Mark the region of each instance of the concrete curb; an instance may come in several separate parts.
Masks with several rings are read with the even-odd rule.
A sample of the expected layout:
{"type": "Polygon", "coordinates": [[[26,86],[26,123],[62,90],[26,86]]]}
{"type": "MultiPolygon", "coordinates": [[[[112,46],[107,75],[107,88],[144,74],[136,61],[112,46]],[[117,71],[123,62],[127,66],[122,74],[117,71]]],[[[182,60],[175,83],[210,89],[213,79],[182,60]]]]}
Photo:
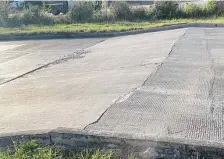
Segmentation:
{"type": "Polygon", "coordinates": [[[136,30],[132,31],[118,32],[98,33],[69,33],[65,34],[61,33],[57,34],[49,34],[31,35],[10,35],[0,36],[0,41],[19,40],[32,40],[49,39],[53,39],[72,38],[88,38],[107,37],[112,37],[128,35],[133,35],[137,34],[153,32],[169,30],[184,28],[193,27],[203,27],[207,28],[220,27],[224,27],[224,23],[180,23],[182,24],[177,24],[164,26],[158,27],[153,27],[149,29],[136,30]]]}
{"type": "Polygon", "coordinates": [[[182,158],[191,157],[195,155],[200,158],[200,156],[209,157],[224,157],[224,152],[223,145],[215,143],[215,144],[204,141],[188,141],[184,139],[178,139],[178,140],[170,138],[163,139],[143,138],[134,138],[127,134],[120,135],[99,134],[92,133],[84,130],[82,131],[60,130],[54,130],[56,131],[44,132],[39,132],[28,134],[10,134],[0,137],[0,148],[13,148],[13,141],[15,142],[32,140],[33,139],[44,145],[55,145],[64,148],[68,150],[73,150],[80,151],[88,149],[90,150],[97,149],[105,150],[106,151],[111,150],[123,156],[128,156],[129,152],[139,155],[143,158],[154,158],[158,157],[173,158],[182,158]]]}

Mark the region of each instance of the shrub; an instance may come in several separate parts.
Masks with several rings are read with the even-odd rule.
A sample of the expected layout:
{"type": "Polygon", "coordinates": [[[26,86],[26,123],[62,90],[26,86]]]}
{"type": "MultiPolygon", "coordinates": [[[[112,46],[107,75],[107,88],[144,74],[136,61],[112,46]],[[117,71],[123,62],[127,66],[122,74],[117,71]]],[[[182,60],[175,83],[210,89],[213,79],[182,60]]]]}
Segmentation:
{"type": "Polygon", "coordinates": [[[21,13],[13,13],[15,14],[11,14],[9,17],[7,25],[9,27],[14,27],[23,25],[23,18],[21,13]]]}
{"type": "Polygon", "coordinates": [[[13,13],[14,14],[10,14],[8,21],[8,22],[7,26],[12,27],[24,25],[36,24],[41,25],[50,25],[54,24],[54,16],[52,14],[45,12],[41,11],[39,7],[38,6],[34,6],[30,5],[30,6],[23,9],[22,11],[13,13]]]}
{"type": "Polygon", "coordinates": [[[8,2],[6,1],[0,1],[0,26],[6,26],[8,21],[8,19],[10,12],[10,7],[8,2]]]}
{"type": "Polygon", "coordinates": [[[24,8],[21,14],[22,14],[22,17],[23,23],[27,25],[28,24],[38,24],[40,15],[40,10],[39,6],[35,5],[29,5],[29,7],[28,8],[24,8]]]}
{"type": "Polygon", "coordinates": [[[123,20],[131,20],[132,18],[132,13],[128,3],[127,2],[117,1],[115,2],[113,2],[111,6],[111,11],[114,15],[116,19],[123,20]]]}
{"type": "Polygon", "coordinates": [[[154,5],[154,9],[153,10],[154,14],[157,19],[167,19],[176,18],[180,15],[178,15],[180,11],[179,8],[179,4],[177,2],[173,1],[156,1],[154,5]]]}
{"type": "Polygon", "coordinates": [[[54,18],[52,14],[42,11],[41,12],[41,8],[38,6],[33,5],[29,5],[29,7],[28,8],[24,8],[23,11],[19,14],[21,14],[20,19],[21,23],[26,25],[33,24],[48,25],[53,24],[53,18],[54,18]]]}
{"type": "Polygon", "coordinates": [[[50,14],[52,13],[44,12],[40,12],[39,15],[38,23],[41,25],[50,25],[54,24],[54,19],[55,19],[54,15],[50,14]]]}
{"type": "Polygon", "coordinates": [[[217,1],[213,2],[216,4],[216,15],[219,16],[224,16],[224,1],[217,1]]]}
{"type": "Polygon", "coordinates": [[[68,16],[67,14],[61,14],[63,15],[60,14],[56,16],[53,16],[54,25],[55,24],[70,24],[71,22],[71,21],[68,16]]]}
{"type": "Polygon", "coordinates": [[[133,9],[132,11],[133,17],[134,19],[138,19],[143,20],[149,18],[147,17],[151,17],[149,15],[149,11],[147,11],[144,7],[140,7],[140,8],[133,9]]]}
{"type": "Polygon", "coordinates": [[[95,12],[93,18],[93,22],[100,22],[111,21],[115,21],[115,17],[113,13],[109,10],[104,9],[100,9],[102,10],[95,12]]]}
{"type": "Polygon", "coordinates": [[[202,7],[192,3],[191,4],[187,3],[184,9],[184,12],[186,16],[192,18],[196,18],[201,17],[206,15],[206,11],[205,8],[202,7]]]}
{"type": "Polygon", "coordinates": [[[216,2],[211,0],[209,1],[208,2],[208,3],[205,8],[206,10],[206,12],[207,16],[214,15],[216,14],[217,10],[216,2]]]}
{"type": "Polygon", "coordinates": [[[68,14],[68,15],[71,20],[71,21],[76,22],[83,22],[91,20],[93,16],[93,12],[94,10],[92,2],[76,1],[78,2],[74,2],[74,3],[70,8],[68,14]]]}
{"type": "Polygon", "coordinates": [[[23,142],[13,142],[14,144],[12,151],[8,148],[7,150],[3,149],[4,150],[0,149],[0,158],[3,159],[110,159],[115,158],[115,154],[113,152],[104,150],[104,154],[100,149],[88,151],[88,150],[82,152],[80,151],[68,151],[63,148],[56,145],[54,146],[40,145],[37,141],[33,140],[29,140],[31,141],[23,142]]]}

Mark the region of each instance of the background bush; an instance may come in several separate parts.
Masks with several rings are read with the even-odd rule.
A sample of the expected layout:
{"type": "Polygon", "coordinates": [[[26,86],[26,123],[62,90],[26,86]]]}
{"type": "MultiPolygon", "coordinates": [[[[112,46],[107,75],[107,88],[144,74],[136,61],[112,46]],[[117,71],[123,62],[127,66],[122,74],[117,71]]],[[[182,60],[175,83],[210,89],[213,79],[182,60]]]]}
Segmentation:
{"type": "Polygon", "coordinates": [[[179,8],[179,4],[177,2],[173,1],[156,1],[154,5],[154,10],[153,10],[155,17],[155,18],[160,19],[167,19],[176,18],[180,15],[178,15],[180,12],[179,8]]]}
{"type": "Polygon", "coordinates": [[[92,2],[88,2],[81,1],[77,2],[73,2],[75,3],[70,7],[68,14],[68,15],[72,22],[84,22],[89,21],[93,18],[93,14],[94,10],[92,2]]]}
{"type": "Polygon", "coordinates": [[[0,27],[13,27],[25,25],[41,25],[64,24],[68,24],[80,22],[100,22],[120,20],[134,21],[145,20],[149,21],[152,20],[169,19],[176,18],[174,19],[183,18],[202,18],[212,16],[224,16],[224,1],[218,1],[210,0],[207,5],[203,6],[198,5],[193,3],[188,3],[184,6],[180,5],[177,1],[156,1],[152,7],[148,8],[144,8],[140,6],[136,7],[132,7],[129,3],[120,1],[113,2],[109,8],[106,4],[106,1],[102,2],[101,7],[96,9],[91,2],[76,1],[73,5],[69,7],[68,13],[64,14],[54,15],[50,13],[51,8],[44,5],[33,5],[37,3],[29,3],[27,2],[22,10],[15,10],[10,9],[10,5],[5,1],[0,1],[0,27]]]}
{"type": "Polygon", "coordinates": [[[127,2],[117,1],[115,2],[113,2],[111,6],[111,12],[114,14],[115,18],[115,19],[120,20],[131,20],[133,18],[131,9],[130,8],[128,3],[127,2]]]}
{"type": "Polygon", "coordinates": [[[22,11],[16,12],[13,13],[8,16],[7,25],[8,27],[12,27],[24,25],[34,25],[32,24],[41,25],[51,25],[55,23],[55,16],[47,12],[42,11],[40,7],[39,6],[29,5],[29,7],[25,7],[22,11]]]}
{"type": "Polygon", "coordinates": [[[207,16],[209,16],[216,15],[217,10],[217,6],[216,1],[210,1],[212,0],[208,1],[208,3],[205,8],[207,16]]]}
{"type": "Polygon", "coordinates": [[[134,19],[141,20],[146,20],[152,18],[152,11],[145,9],[147,8],[142,7],[138,7],[138,8],[132,10],[132,14],[134,15],[132,15],[134,19]]]}
{"type": "Polygon", "coordinates": [[[102,10],[100,11],[95,13],[93,18],[93,22],[100,22],[111,21],[115,21],[115,17],[113,13],[110,11],[102,10]]]}
{"type": "Polygon", "coordinates": [[[186,17],[192,18],[196,18],[201,17],[206,15],[206,11],[205,8],[202,7],[195,4],[190,4],[188,2],[184,9],[184,14],[185,12],[186,17]]]}
{"type": "Polygon", "coordinates": [[[216,12],[215,10],[217,16],[224,16],[224,1],[215,1],[216,8],[216,12]]]}
{"type": "Polygon", "coordinates": [[[10,7],[8,2],[4,1],[0,1],[0,26],[6,26],[7,24],[10,12],[10,7]]]}

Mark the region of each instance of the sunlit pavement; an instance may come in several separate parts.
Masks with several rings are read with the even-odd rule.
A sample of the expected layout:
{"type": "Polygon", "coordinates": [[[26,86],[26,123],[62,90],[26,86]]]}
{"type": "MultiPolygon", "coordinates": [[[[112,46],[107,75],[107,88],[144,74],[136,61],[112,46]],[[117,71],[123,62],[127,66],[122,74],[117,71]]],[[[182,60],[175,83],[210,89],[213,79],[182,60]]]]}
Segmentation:
{"type": "MultiPolygon", "coordinates": [[[[222,144],[224,136],[223,128],[224,72],[224,57],[223,50],[224,30],[219,28],[213,29],[201,28],[182,29],[104,39],[92,39],[91,43],[83,47],[84,41],[78,46],[79,40],[69,41],[70,45],[45,46],[45,41],[38,41],[38,45],[33,42],[26,43],[16,42],[8,42],[11,48],[2,48],[0,68],[0,78],[7,83],[0,85],[0,134],[38,131],[50,131],[58,128],[76,130],[85,130],[95,134],[117,136],[129,136],[140,139],[153,138],[160,140],[165,140],[196,142],[208,142],[222,144]],[[6,51],[21,52],[20,58],[8,58],[6,51]],[[38,61],[44,61],[51,64],[36,70],[38,61]],[[22,77],[18,77],[21,73],[21,68],[32,70],[22,77]],[[35,45],[36,49],[30,49],[28,54],[29,45],[35,45]],[[6,82],[15,76],[19,78],[6,82]],[[23,64],[18,64],[21,58],[23,64]],[[44,48],[48,54],[44,55],[44,48]],[[68,57],[63,59],[64,54],[68,57]]],[[[56,42],[52,41],[52,45],[60,44],[60,40],[56,42]]]]}

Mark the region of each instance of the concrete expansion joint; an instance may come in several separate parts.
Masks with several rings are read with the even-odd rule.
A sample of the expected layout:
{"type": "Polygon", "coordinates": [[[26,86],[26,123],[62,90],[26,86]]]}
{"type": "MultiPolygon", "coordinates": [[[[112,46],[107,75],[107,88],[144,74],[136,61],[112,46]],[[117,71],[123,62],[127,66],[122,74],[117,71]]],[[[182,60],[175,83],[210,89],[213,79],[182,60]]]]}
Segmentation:
{"type": "Polygon", "coordinates": [[[206,51],[208,54],[210,62],[210,69],[212,73],[212,78],[210,80],[210,87],[208,91],[208,97],[211,101],[209,111],[213,118],[213,116],[215,107],[214,109],[214,98],[213,93],[215,81],[215,69],[213,68],[214,62],[211,55],[211,51],[208,46],[208,41],[206,38],[205,43],[206,51]]]}
{"type": "MultiPolygon", "coordinates": [[[[186,31],[181,35],[181,36],[177,38],[177,40],[172,44],[174,45],[172,45],[167,57],[164,60],[164,61],[162,61],[154,71],[153,73],[148,76],[141,86],[138,87],[133,89],[133,90],[122,96],[121,96],[115,100],[115,102],[106,109],[97,120],[91,123],[86,126],[85,126],[84,130],[88,128],[88,126],[98,123],[105,113],[112,107],[116,104],[119,103],[123,102],[133,95],[133,93],[141,87],[145,85],[146,81],[153,75],[156,74],[157,70],[162,66],[165,60],[169,57],[172,51],[174,46],[175,46],[175,44],[179,39],[180,37],[185,35],[186,31]]],[[[147,64],[143,64],[139,65],[133,66],[132,67],[142,66],[149,65],[147,64]]]]}
{"type": "Polygon", "coordinates": [[[46,68],[51,65],[58,64],[68,60],[69,59],[71,58],[64,57],[64,58],[59,59],[49,63],[45,64],[34,69],[30,71],[24,73],[20,75],[10,79],[1,83],[0,84],[1,85],[3,85],[15,80],[23,77],[30,74],[35,72],[44,68],[46,68]]]}
{"type": "Polygon", "coordinates": [[[162,155],[190,153],[186,155],[191,156],[193,151],[203,155],[207,152],[224,156],[223,143],[223,115],[223,83],[223,66],[219,63],[223,63],[222,54],[222,29],[203,29],[189,28],[155,34],[150,39],[146,33],[136,38],[130,37],[134,40],[124,45],[117,40],[128,41],[123,38],[115,38],[95,47],[89,49],[93,52],[82,60],[77,58],[83,58],[89,51],[85,49],[66,51],[66,55],[56,56],[45,64],[59,58],[54,64],[64,63],[37,72],[32,75],[2,88],[2,96],[3,120],[2,137],[0,137],[0,148],[12,145],[12,141],[26,141],[34,139],[41,143],[65,147],[69,149],[82,147],[89,148],[93,145],[97,148],[109,148],[122,149],[131,146],[145,153],[155,151],[162,155]],[[136,42],[132,54],[128,51],[120,53],[119,49],[125,48],[136,42]],[[15,103],[10,101],[10,97],[21,92],[21,87],[24,93],[13,99],[15,103]],[[22,107],[24,111],[20,112],[16,101],[21,98],[22,107]],[[39,112],[39,108],[44,105],[49,106],[46,112],[39,112]],[[35,93],[32,99],[27,101],[31,88],[35,93]],[[143,42],[147,46],[137,54],[139,44],[144,47],[143,42]],[[36,83],[36,89],[32,89],[34,77],[38,77],[36,83]],[[56,82],[48,83],[53,77],[57,78],[56,82]],[[116,44],[123,46],[111,50],[116,44]],[[19,134],[6,134],[20,130],[19,134]],[[43,89],[39,89],[39,85],[44,83],[43,89]],[[157,43],[158,38],[162,38],[161,43],[157,43]],[[24,124],[23,121],[28,121],[32,124],[24,124]],[[146,40],[139,42],[141,36],[146,40]],[[53,86],[60,87],[52,91],[53,86]],[[11,121],[6,118],[9,113],[11,121]],[[68,62],[64,62],[70,59],[76,59],[68,62]],[[113,46],[112,41],[117,41],[113,46]],[[38,102],[35,97],[37,92],[38,102]],[[22,84],[14,88],[18,83],[22,84]],[[65,92],[62,96],[59,92],[65,92]],[[133,58],[128,57],[134,54],[133,58]],[[25,117],[25,113],[30,116],[25,117]],[[49,76],[50,71],[53,75],[49,76]],[[24,127],[20,127],[23,123],[24,127]]]}
{"type": "Polygon", "coordinates": [[[15,80],[23,77],[30,74],[40,70],[48,67],[52,65],[55,65],[60,64],[69,60],[74,59],[84,58],[85,57],[84,55],[91,52],[90,50],[84,49],[80,49],[82,50],[78,50],[73,53],[66,56],[62,57],[58,59],[48,63],[35,68],[35,69],[32,70],[24,73],[20,75],[5,81],[1,83],[0,84],[1,85],[3,85],[15,80]]]}
{"type": "Polygon", "coordinates": [[[133,95],[133,94],[138,88],[139,87],[135,88],[131,91],[126,94],[119,97],[113,102],[114,103],[110,105],[100,116],[97,120],[85,126],[83,130],[85,130],[91,125],[93,125],[99,122],[100,120],[108,110],[118,103],[120,103],[126,100],[133,95]]]}
{"type": "Polygon", "coordinates": [[[142,86],[144,86],[150,77],[151,77],[156,74],[159,69],[161,68],[164,63],[164,61],[166,61],[171,54],[173,50],[173,48],[174,48],[176,43],[178,42],[181,37],[185,36],[186,32],[186,29],[183,34],[177,38],[177,39],[173,44],[171,47],[171,48],[168,54],[165,58],[158,66],[157,68],[156,66],[156,68],[146,79],[143,83],[142,86]]]}

